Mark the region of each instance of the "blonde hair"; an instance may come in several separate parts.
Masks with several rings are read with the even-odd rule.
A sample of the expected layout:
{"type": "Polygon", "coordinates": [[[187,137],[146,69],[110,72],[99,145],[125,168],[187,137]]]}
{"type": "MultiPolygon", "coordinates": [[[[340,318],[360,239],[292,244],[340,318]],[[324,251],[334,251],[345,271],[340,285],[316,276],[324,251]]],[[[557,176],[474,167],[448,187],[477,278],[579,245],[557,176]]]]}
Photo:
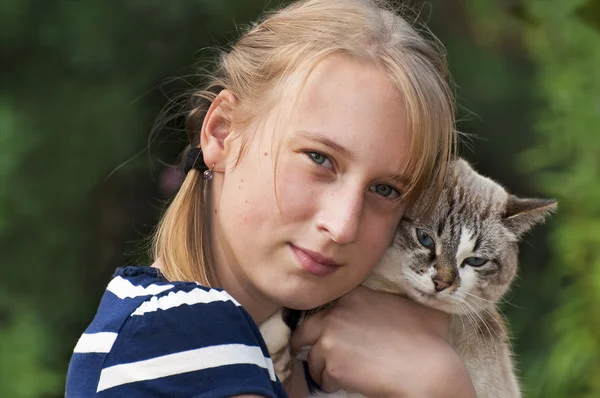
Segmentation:
{"type": "MultiPolygon", "coordinates": [[[[274,103],[273,89],[282,92],[292,86],[286,82],[292,72],[305,71],[306,76],[326,57],[337,54],[368,62],[383,68],[392,82],[403,96],[411,130],[411,144],[406,174],[411,177],[405,195],[408,205],[414,204],[421,193],[431,185],[439,192],[456,145],[453,95],[449,85],[448,70],[442,46],[432,37],[427,39],[383,1],[369,0],[305,0],[296,2],[266,16],[247,30],[228,52],[222,53],[216,68],[205,90],[194,92],[192,97],[199,101],[188,114],[186,125],[191,144],[186,151],[199,145],[199,135],[206,111],[221,90],[228,89],[237,99],[244,119],[230,121],[240,129],[267,113],[274,103]]],[[[158,226],[152,242],[153,258],[160,261],[162,272],[168,280],[195,281],[208,286],[215,282],[211,253],[206,204],[207,186],[200,172],[191,169],[158,226]]],[[[244,148],[249,138],[242,136],[244,148]]],[[[428,211],[431,206],[425,206],[422,211],[428,211]]]]}

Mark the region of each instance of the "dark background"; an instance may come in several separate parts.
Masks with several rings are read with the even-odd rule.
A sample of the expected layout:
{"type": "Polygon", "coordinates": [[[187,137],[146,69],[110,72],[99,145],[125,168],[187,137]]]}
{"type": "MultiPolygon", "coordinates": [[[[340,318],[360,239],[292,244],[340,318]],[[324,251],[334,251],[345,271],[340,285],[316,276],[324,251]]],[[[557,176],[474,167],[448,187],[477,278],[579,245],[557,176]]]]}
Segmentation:
{"type": "MultiPolygon", "coordinates": [[[[175,122],[150,134],[162,108],[180,93],[202,80],[194,76],[210,61],[206,48],[226,44],[238,35],[235,27],[255,19],[263,9],[278,5],[279,1],[249,0],[87,0],[79,1],[5,0],[0,2],[0,266],[0,395],[8,397],[61,397],[68,361],[74,345],[92,317],[112,271],[122,264],[147,262],[145,237],[151,232],[166,202],[178,188],[179,175],[171,167],[187,141],[175,122]]],[[[414,2],[421,16],[446,45],[460,107],[460,130],[471,135],[462,151],[480,171],[500,181],[515,194],[554,197],[560,202],[560,211],[546,224],[527,236],[522,246],[520,276],[501,307],[510,321],[520,375],[527,397],[600,397],[600,51],[600,6],[597,0],[432,0],[414,2]]]]}

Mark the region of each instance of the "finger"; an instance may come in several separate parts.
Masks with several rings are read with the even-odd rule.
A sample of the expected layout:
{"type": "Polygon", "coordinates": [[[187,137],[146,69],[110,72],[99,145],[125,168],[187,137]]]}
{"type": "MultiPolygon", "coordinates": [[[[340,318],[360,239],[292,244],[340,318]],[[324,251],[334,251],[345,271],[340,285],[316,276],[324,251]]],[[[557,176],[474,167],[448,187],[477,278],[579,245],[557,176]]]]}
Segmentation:
{"type": "MultiPolygon", "coordinates": [[[[323,370],[320,385],[323,390],[328,393],[333,393],[337,391],[342,389],[342,387],[337,381],[330,373],[326,367],[323,370]]],[[[345,391],[348,392],[350,391],[345,391]]]]}
{"type": "Polygon", "coordinates": [[[310,375],[315,382],[321,387],[323,382],[323,373],[325,369],[326,364],[324,355],[320,345],[317,342],[310,350],[307,357],[307,361],[310,375]]]}
{"type": "Polygon", "coordinates": [[[314,381],[321,387],[321,389],[328,393],[333,393],[343,388],[339,383],[336,376],[335,377],[336,370],[329,368],[325,357],[322,344],[318,343],[310,350],[308,357],[309,372],[314,381]]]}
{"type": "Polygon", "coordinates": [[[312,315],[303,321],[296,329],[290,341],[290,347],[293,355],[295,356],[302,348],[302,347],[314,345],[319,339],[322,333],[324,322],[324,316],[327,311],[322,311],[312,315]]]}

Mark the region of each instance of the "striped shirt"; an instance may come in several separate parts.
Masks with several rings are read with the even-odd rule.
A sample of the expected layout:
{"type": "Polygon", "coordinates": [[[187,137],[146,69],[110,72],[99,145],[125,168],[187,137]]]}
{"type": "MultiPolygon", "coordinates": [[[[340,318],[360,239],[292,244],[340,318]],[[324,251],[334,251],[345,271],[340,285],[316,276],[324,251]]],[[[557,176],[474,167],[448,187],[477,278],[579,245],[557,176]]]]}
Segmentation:
{"type": "Polygon", "coordinates": [[[157,269],[145,266],[136,268],[131,266],[117,269],[102,298],[97,314],[77,343],[69,365],[66,387],[66,397],[228,397],[245,394],[254,394],[266,397],[287,397],[273,370],[273,365],[259,330],[248,313],[224,290],[207,288],[192,282],[168,282],[161,277],[157,269]]]}

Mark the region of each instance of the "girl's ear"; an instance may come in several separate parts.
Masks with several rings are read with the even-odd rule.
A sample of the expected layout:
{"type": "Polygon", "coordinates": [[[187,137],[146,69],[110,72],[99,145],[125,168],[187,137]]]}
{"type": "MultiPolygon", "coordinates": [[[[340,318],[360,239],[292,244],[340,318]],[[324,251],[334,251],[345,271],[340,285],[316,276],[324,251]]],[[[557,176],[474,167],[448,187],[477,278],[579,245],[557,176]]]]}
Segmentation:
{"type": "Polygon", "coordinates": [[[226,154],[224,142],[231,132],[231,125],[232,115],[237,103],[236,97],[229,90],[223,90],[218,95],[211,105],[204,119],[203,125],[200,134],[200,144],[205,164],[210,168],[216,168],[220,169],[225,167],[220,167],[225,160],[226,154]]]}

